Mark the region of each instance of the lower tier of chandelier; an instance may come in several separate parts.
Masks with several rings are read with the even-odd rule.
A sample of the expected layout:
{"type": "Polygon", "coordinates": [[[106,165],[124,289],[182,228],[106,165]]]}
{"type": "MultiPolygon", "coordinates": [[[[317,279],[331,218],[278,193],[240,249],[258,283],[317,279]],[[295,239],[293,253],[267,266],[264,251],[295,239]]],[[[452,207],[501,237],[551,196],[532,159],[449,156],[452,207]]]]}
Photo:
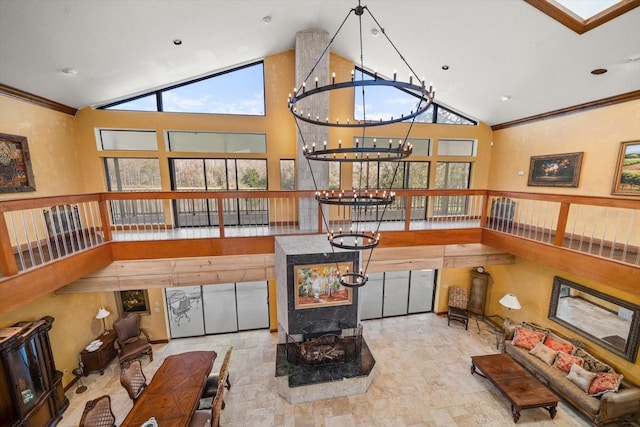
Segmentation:
{"type": "Polygon", "coordinates": [[[386,190],[380,190],[364,189],[366,190],[334,191],[316,191],[315,196],[316,200],[321,204],[346,206],[367,207],[385,206],[392,204],[395,200],[395,192],[386,190]]]}
{"type": "Polygon", "coordinates": [[[342,249],[353,250],[372,249],[379,245],[380,237],[380,233],[376,233],[373,231],[369,232],[353,231],[344,232],[340,229],[338,232],[330,231],[327,235],[329,242],[333,247],[342,249]]]}

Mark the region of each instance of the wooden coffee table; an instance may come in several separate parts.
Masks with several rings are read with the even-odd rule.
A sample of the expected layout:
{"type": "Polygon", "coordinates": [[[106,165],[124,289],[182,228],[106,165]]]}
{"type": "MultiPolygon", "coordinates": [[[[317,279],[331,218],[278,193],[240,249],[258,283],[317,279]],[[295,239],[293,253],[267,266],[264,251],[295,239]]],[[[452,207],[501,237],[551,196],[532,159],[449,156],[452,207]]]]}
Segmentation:
{"type": "Polygon", "coordinates": [[[552,419],[555,417],[557,405],[559,401],[558,397],[515,361],[505,354],[491,354],[493,355],[472,356],[471,374],[477,373],[491,381],[496,387],[510,402],[514,422],[518,422],[521,410],[541,407],[548,410],[552,419]]]}

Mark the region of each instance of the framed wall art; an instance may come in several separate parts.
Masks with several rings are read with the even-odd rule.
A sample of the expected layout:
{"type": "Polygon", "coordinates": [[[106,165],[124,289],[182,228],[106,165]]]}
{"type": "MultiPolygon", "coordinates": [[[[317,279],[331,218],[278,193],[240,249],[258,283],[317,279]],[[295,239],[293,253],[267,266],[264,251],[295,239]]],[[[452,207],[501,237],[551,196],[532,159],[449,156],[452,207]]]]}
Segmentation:
{"type": "Polygon", "coordinates": [[[34,178],[29,154],[27,138],[22,136],[0,133],[0,193],[28,192],[36,190],[34,178]]]}
{"type": "MultiPolygon", "coordinates": [[[[336,264],[326,264],[302,265],[294,267],[295,305],[295,309],[299,309],[316,308],[330,306],[348,305],[352,303],[352,289],[342,286],[338,281],[336,264]]],[[[353,262],[343,262],[338,264],[341,271],[346,271],[347,268],[353,272],[353,262]]]]}
{"type": "Polygon", "coordinates": [[[119,316],[122,317],[129,313],[133,313],[143,315],[150,315],[150,306],[148,293],[146,289],[136,290],[116,291],[115,293],[119,316]]]}
{"type": "Polygon", "coordinates": [[[582,161],[583,152],[577,152],[575,153],[569,153],[549,155],[532,156],[530,162],[530,166],[528,182],[528,186],[570,187],[578,187],[580,173],[582,161]]]}
{"type": "Polygon", "coordinates": [[[623,195],[629,195],[640,196],[640,140],[632,141],[622,142],[620,147],[619,152],[612,190],[612,194],[623,195]]]}

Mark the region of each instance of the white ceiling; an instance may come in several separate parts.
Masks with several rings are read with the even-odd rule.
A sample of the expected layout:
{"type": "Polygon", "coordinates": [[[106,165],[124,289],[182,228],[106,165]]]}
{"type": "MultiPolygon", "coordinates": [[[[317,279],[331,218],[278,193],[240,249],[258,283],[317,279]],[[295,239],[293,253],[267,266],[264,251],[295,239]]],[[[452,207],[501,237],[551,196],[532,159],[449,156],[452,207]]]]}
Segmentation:
{"type": "MultiPolygon", "coordinates": [[[[0,83],[76,108],[99,105],[256,60],[293,48],[297,31],[319,27],[332,35],[358,0],[0,0],[0,83]],[[78,69],[78,75],[63,74],[64,67],[78,69]],[[172,41],[178,37],[184,42],[176,47],[172,41]],[[272,18],[270,24],[263,21],[265,15],[272,18]]],[[[522,0],[362,0],[412,68],[436,88],[436,101],[490,125],[503,123],[640,89],[640,7],[580,36],[522,0]],[[598,77],[589,73],[596,68],[607,68],[608,72],[598,77]],[[511,96],[509,101],[501,101],[503,95],[511,96]]],[[[365,67],[388,77],[402,65],[382,36],[373,39],[369,32],[375,25],[365,13],[363,21],[365,67]]],[[[360,57],[356,18],[351,16],[334,42],[332,50],[359,63],[360,57]]]]}

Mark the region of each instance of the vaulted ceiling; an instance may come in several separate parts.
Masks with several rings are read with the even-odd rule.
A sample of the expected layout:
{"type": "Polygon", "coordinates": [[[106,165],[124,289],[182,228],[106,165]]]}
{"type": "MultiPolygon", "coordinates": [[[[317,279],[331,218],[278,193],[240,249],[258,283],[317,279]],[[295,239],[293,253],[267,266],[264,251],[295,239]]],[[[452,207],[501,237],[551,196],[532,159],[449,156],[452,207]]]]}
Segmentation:
{"type": "MultiPolygon", "coordinates": [[[[226,69],[293,48],[297,31],[320,27],[333,35],[352,8],[358,5],[356,0],[155,0],[107,1],[103,0],[0,0],[0,83],[75,108],[95,106],[226,69]],[[180,39],[183,43],[175,46],[174,39],[180,39]]],[[[576,32],[524,1],[510,0],[362,0],[412,68],[436,88],[436,101],[472,118],[494,125],[640,90],[640,9],[638,0],[626,0],[629,11],[582,34],[576,32]],[[593,69],[607,69],[606,74],[590,74],[593,69]]],[[[384,36],[373,37],[374,22],[365,14],[363,18],[364,60],[365,67],[390,77],[401,60],[382,48],[384,36]]],[[[334,52],[360,63],[357,19],[352,15],[332,46],[334,52]]]]}

